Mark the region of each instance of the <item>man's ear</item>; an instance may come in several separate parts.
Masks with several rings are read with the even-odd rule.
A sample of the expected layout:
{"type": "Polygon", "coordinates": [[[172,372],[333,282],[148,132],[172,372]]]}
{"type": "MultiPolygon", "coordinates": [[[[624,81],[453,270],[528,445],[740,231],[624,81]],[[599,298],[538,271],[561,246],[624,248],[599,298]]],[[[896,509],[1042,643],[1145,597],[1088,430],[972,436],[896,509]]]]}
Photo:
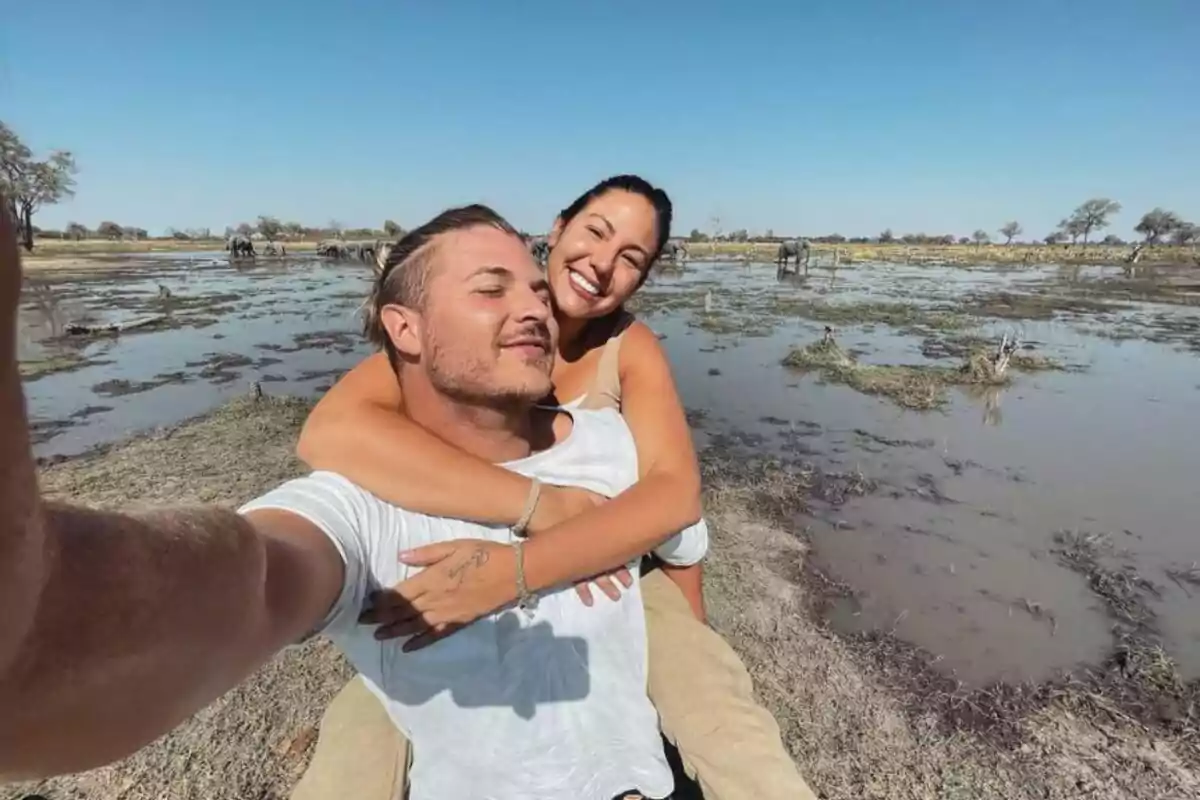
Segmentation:
{"type": "Polygon", "coordinates": [[[415,360],[421,356],[421,315],[413,309],[401,305],[391,304],[382,307],[380,311],[380,322],[397,352],[402,357],[415,360]]]}
{"type": "Polygon", "coordinates": [[[547,238],[547,243],[552,250],[557,245],[563,229],[565,226],[561,217],[556,217],[554,224],[547,238]]]}

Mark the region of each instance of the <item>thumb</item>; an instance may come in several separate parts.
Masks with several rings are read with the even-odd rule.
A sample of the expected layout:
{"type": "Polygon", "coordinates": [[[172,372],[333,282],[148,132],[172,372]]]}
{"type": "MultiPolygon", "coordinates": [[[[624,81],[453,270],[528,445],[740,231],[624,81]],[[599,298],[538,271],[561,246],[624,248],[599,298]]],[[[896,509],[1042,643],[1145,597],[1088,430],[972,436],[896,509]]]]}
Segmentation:
{"type": "Polygon", "coordinates": [[[429,566],[448,558],[456,552],[456,544],[452,542],[444,542],[431,544],[408,550],[403,550],[398,553],[398,561],[410,566],[429,566]]]}

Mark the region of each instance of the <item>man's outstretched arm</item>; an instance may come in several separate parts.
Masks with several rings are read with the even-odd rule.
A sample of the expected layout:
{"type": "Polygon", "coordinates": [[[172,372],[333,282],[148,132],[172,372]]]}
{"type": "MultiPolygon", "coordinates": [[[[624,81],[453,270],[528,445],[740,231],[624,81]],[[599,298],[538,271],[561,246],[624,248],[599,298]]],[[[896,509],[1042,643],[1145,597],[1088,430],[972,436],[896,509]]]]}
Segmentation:
{"type": "Polygon", "coordinates": [[[134,515],[90,510],[40,501],[13,342],[20,273],[11,225],[0,220],[0,470],[0,618],[0,782],[87,769],[127,755],[166,732],[240,682],[284,646],[318,624],[338,597],[344,579],[341,556],[323,533],[301,517],[279,511],[260,511],[241,516],[215,507],[134,515]]]}

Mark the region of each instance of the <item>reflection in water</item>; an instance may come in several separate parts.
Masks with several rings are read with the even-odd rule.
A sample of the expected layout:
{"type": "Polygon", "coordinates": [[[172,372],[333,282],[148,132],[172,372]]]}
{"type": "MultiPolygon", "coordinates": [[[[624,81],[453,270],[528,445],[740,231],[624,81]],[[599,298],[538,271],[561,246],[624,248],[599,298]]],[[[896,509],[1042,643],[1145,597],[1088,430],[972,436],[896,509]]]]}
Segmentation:
{"type": "Polygon", "coordinates": [[[998,426],[1004,421],[1000,403],[1006,387],[993,385],[971,385],[962,387],[964,392],[974,400],[980,402],[983,408],[982,420],[985,425],[992,426],[998,426]]]}

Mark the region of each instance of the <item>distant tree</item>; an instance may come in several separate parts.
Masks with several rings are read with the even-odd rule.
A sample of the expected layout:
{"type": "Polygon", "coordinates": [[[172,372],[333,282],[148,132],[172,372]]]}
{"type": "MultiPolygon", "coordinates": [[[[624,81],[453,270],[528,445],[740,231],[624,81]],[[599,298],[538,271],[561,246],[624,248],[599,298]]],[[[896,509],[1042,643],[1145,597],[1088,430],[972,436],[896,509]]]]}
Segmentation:
{"type": "Polygon", "coordinates": [[[237,234],[248,237],[252,235],[255,231],[255,227],[249,223],[243,222],[237,225],[235,230],[237,234]]]}
{"type": "Polygon", "coordinates": [[[1120,237],[1114,234],[1109,234],[1104,237],[1101,243],[1107,246],[1123,246],[1125,243],[1120,237]]]}
{"type": "Polygon", "coordinates": [[[1023,232],[1021,225],[1015,221],[1010,221],[999,229],[999,233],[1006,238],[1005,245],[1011,244],[1012,240],[1023,232]]]}
{"type": "Polygon", "coordinates": [[[1076,223],[1077,227],[1081,232],[1085,246],[1088,242],[1090,233],[1094,230],[1099,231],[1108,226],[1110,216],[1120,212],[1121,208],[1120,204],[1107,198],[1093,198],[1080,205],[1071,215],[1070,220],[1076,223]]]}
{"type": "Polygon", "coordinates": [[[1083,221],[1072,217],[1060,221],[1059,227],[1063,234],[1071,239],[1072,245],[1076,244],[1080,236],[1085,235],[1085,230],[1083,221]]]}
{"type": "Polygon", "coordinates": [[[765,239],[769,240],[773,240],[775,237],[773,229],[767,228],[765,234],[765,239]]]}
{"type": "Polygon", "coordinates": [[[210,240],[213,238],[211,229],[207,227],[201,227],[199,228],[192,228],[187,230],[189,237],[194,240],[210,240]]]}
{"type": "Polygon", "coordinates": [[[7,198],[8,212],[17,224],[22,237],[22,242],[27,251],[33,250],[33,216],[41,207],[57,203],[74,195],[76,167],[74,156],[67,150],[53,150],[44,161],[36,159],[31,150],[10,127],[0,121],[0,187],[7,198]]]}
{"type": "Polygon", "coordinates": [[[947,246],[955,244],[955,237],[951,234],[947,234],[940,237],[938,241],[939,244],[947,246]]]}
{"type": "Polygon", "coordinates": [[[192,236],[185,231],[172,228],[168,228],[166,231],[166,235],[170,238],[181,241],[186,241],[191,240],[192,236]]]}
{"type": "Polygon", "coordinates": [[[1063,243],[1068,237],[1066,233],[1062,230],[1057,230],[1047,235],[1043,238],[1043,242],[1048,245],[1053,245],[1063,243]]]}
{"type": "Polygon", "coordinates": [[[123,238],[130,239],[135,241],[148,238],[148,232],[144,229],[133,226],[125,226],[121,228],[121,235],[123,238]]]}
{"type": "Polygon", "coordinates": [[[1186,246],[1190,244],[1195,244],[1200,241],[1200,226],[1187,222],[1181,222],[1170,234],[1171,243],[1178,246],[1186,246]]]}
{"type": "Polygon", "coordinates": [[[272,216],[260,215],[257,220],[257,229],[267,241],[272,242],[276,240],[282,231],[283,227],[279,220],[272,216]]]}
{"type": "Polygon", "coordinates": [[[112,221],[102,221],[97,229],[97,233],[102,239],[116,240],[121,238],[122,234],[122,226],[112,221]]]}
{"type": "Polygon", "coordinates": [[[82,224],[75,222],[69,222],[65,230],[65,235],[69,238],[78,241],[85,239],[88,235],[88,229],[82,224]]]}
{"type": "Polygon", "coordinates": [[[384,222],[383,226],[383,230],[386,236],[392,238],[398,238],[403,234],[403,230],[401,226],[394,221],[389,219],[384,222]]]}
{"type": "Polygon", "coordinates": [[[344,227],[343,223],[335,219],[331,219],[327,224],[327,228],[331,236],[335,238],[342,238],[344,227]]]}
{"type": "Polygon", "coordinates": [[[959,238],[957,241],[959,245],[967,245],[971,243],[971,238],[964,236],[959,238]]]}
{"type": "Polygon", "coordinates": [[[978,246],[979,246],[990,241],[989,235],[981,229],[974,231],[971,237],[972,241],[978,246]]]}
{"type": "Polygon", "coordinates": [[[1157,206],[1152,211],[1145,213],[1133,230],[1144,236],[1146,244],[1155,244],[1178,228],[1183,222],[1181,218],[1173,212],[1167,211],[1157,206]]]}
{"type": "Polygon", "coordinates": [[[838,233],[836,233],[827,237],[827,241],[832,244],[840,244],[847,242],[846,237],[838,233]]]}
{"type": "Polygon", "coordinates": [[[888,244],[894,242],[895,238],[891,228],[885,230],[879,235],[878,240],[880,244],[888,244]]]}
{"type": "Polygon", "coordinates": [[[735,242],[743,243],[749,240],[749,232],[745,229],[740,229],[732,232],[730,235],[730,239],[735,242]]]}
{"type": "Polygon", "coordinates": [[[690,233],[688,238],[690,242],[702,242],[707,240],[707,236],[702,232],[699,229],[693,228],[690,233]]]}

